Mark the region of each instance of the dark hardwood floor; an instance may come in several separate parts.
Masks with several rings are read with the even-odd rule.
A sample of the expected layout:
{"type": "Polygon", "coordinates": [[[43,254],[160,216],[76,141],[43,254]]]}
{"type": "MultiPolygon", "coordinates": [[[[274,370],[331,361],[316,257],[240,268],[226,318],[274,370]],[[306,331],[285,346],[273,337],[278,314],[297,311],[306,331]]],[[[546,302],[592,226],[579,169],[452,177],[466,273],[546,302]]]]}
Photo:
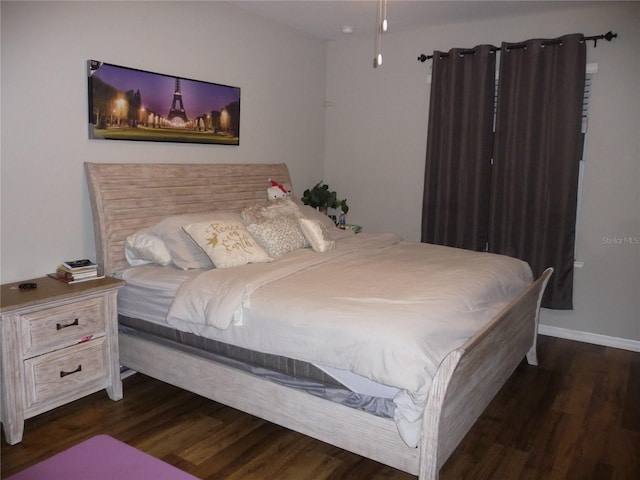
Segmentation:
{"type": "MultiPolygon", "coordinates": [[[[440,480],[467,479],[549,479],[640,480],[640,353],[539,336],[539,367],[532,367],[522,363],[442,469],[440,480]]],[[[97,434],[108,434],[203,479],[276,479],[280,480],[357,479],[410,479],[414,477],[279,427],[137,373],[124,381],[125,399],[113,403],[102,391],[26,421],[23,443],[9,447],[2,436],[1,459],[2,479],[97,434]]]]}

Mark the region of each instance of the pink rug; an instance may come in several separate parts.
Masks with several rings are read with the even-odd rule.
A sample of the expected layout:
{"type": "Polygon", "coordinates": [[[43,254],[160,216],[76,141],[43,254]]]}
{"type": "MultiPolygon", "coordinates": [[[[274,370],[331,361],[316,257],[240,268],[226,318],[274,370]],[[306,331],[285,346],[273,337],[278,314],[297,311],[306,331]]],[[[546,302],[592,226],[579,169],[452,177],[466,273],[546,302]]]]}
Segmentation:
{"type": "Polygon", "coordinates": [[[28,468],[8,478],[7,480],[198,480],[197,478],[145,453],[107,435],[98,435],[35,465],[28,468]]]}

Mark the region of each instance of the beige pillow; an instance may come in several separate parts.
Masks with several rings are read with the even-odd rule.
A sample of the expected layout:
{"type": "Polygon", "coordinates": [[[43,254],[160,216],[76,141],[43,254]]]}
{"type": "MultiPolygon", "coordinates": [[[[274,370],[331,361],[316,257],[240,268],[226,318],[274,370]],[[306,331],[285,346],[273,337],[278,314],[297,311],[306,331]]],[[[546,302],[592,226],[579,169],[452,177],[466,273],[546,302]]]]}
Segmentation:
{"type": "Polygon", "coordinates": [[[314,251],[320,253],[335,249],[335,243],[323,222],[317,219],[301,218],[298,220],[304,236],[311,246],[314,251]]]}
{"type": "Polygon", "coordinates": [[[325,214],[308,205],[301,205],[299,207],[302,217],[317,220],[321,222],[328,230],[335,228],[335,224],[331,218],[325,214]]]}
{"type": "Polygon", "coordinates": [[[285,216],[291,216],[297,218],[302,215],[298,205],[288,198],[284,198],[271,201],[267,203],[254,205],[246,208],[241,212],[241,218],[246,224],[259,223],[267,220],[285,216]]]}
{"type": "Polygon", "coordinates": [[[319,221],[327,230],[334,241],[351,236],[355,233],[348,229],[341,229],[337,228],[330,217],[312,207],[305,205],[301,205],[300,208],[303,218],[306,218],[319,221]]]}
{"type": "Polygon", "coordinates": [[[184,225],[213,220],[235,220],[240,221],[239,212],[225,211],[210,211],[210,212],[186,214],[171,216],[164,219],[153,227],[150,232],[162,240],[170,252],[172,260],[175,266],[182,269],[211,269],[213,265],[210,259],[205,253],[182,228],[184,225]]]}
{"type": "Polygon", "coordinates": [[[283,216],[281,217],[269,219],[259,223],[248,224],[247,229],[256,240],[273,259],[295,250],[307,246],[304,236],[296,218],[292,216],[283,216]]]}
{"type": "Polygon", "coordinates": [[[224,268],[254,263],[267,262],[271,260],[269,256],[251,236],[245,227],[240,221],[230,220],[213,220],[186,225],[182,228],[206,254],[217,268],[224,268]]]}

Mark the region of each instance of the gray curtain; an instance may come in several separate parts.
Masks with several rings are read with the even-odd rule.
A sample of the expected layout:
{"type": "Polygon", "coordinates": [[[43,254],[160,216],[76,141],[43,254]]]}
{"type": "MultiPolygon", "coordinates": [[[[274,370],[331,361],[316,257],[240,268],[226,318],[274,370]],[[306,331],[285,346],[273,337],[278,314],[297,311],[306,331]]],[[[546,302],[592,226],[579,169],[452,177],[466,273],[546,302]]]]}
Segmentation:
{"type": "Polygon", "coordinates": [[[494,46],[483,45],[470,50],[452,49],[447,54],[436,51],[433,57],[425,175],[423,199],[422,241],[456,247],[484,251],[486,247],[487,237],[489,195],[493,138],[492,139],[496,57],[494,46]]]}
{"type": "Polygon", "coordinates": [[[554,273],[546,289],[542,306],[556,309],[572,309],[574,247],[579,163],[581,152],[581,117],[586,65],[586,48],[581,34],[572,34],[553,40],[534,39],[520,44],[503,43],[501,53],[493,169],[492,174],[489,231],[489,251],[513,256],[527,261],[537,277],[548,266],[554,267],[554,273]]]}

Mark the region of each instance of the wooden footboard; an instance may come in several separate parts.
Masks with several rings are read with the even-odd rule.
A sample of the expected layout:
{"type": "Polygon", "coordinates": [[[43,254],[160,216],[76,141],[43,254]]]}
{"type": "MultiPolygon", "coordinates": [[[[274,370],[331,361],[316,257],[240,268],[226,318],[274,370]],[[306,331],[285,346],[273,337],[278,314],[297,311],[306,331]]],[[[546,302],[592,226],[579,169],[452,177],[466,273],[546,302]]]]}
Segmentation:
{"type": "Polygon", "coordinates": [[[530,360],[534,359],[541,297],[554,269],[548,268],[538,279],[491,322],[461,347],[449,353],[438,369],[430,390],[428,402],[423,419],[423,432],[421,452],[420,480],[437,480],[439,470],[525,356],[530,360]]]}

